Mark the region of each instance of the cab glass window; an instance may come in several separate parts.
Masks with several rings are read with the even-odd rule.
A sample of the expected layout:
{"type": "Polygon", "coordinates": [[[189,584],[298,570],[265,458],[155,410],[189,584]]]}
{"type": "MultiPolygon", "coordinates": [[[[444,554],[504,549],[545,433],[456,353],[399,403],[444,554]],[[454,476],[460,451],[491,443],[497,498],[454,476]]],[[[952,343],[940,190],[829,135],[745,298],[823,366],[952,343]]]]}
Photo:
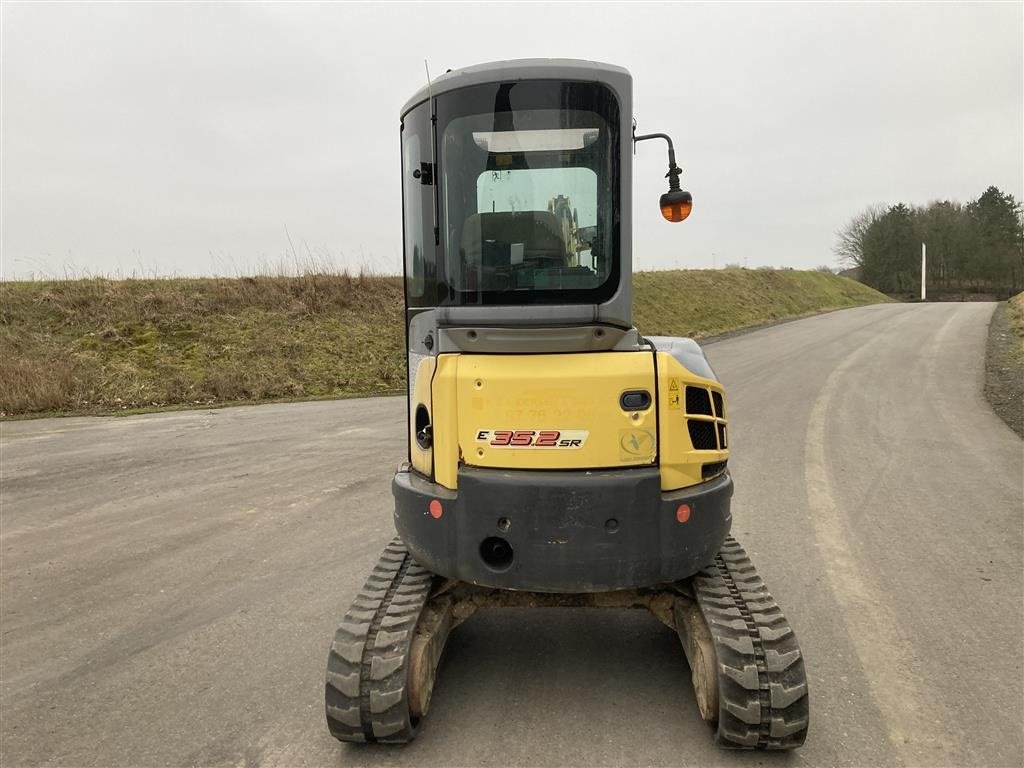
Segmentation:
{"type": "Polygon", "coordinates": [[[433,229],[434,223],[433,184],[424,182],[432,182],[432,156],[429,103],[424,103],[409,112],[402,122],[402,169],[404,258],[406,282],[406,295],[409,306],[429,306],[433,304],[436,276],[433,229]]]}
{"type": "Polygon", "coordinates": [[[439,96],[440,154],[444,299],[451,304],[589,303],[602,301],[613,293],[618,279],[618,165],[617,104],[609,91],[599,84],[526,81],[464,89],[439,96]]]}

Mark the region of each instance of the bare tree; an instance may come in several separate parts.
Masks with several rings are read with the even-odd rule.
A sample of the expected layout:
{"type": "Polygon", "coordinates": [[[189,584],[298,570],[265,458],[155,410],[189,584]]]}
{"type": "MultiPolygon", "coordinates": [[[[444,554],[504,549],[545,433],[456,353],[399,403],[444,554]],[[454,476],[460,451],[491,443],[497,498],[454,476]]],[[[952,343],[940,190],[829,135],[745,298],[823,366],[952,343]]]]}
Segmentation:
{"type": "Polygon", "coordinates": [[[887,206],[883,204],[877,203],[869,206],[863,211],[855,216],[842,228],[836,232],[837,240],[833,250],[840,262],[852,267],[863,267],[865,238],[869,230],[886,212],[887,206]]]}

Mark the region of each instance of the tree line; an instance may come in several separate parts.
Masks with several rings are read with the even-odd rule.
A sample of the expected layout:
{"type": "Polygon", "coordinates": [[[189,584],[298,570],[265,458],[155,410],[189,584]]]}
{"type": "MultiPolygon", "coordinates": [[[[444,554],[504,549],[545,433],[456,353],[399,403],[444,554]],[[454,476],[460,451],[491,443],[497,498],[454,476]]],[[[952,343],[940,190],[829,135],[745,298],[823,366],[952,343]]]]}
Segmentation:
{"type": "Polygon", "coordinates": [[[925,206],[889,205],[872,205],[854,217],[838,232],[834,251],[844,264],[858,268],[861,281],[883,292],[898,295],[917,295],[920,286],[921,242],[927,245],[927,283],[929,295],[984,293],[1004,298],[1024,290],[1024,220],[1021,203],[991,185],[978,199],[964,204],[952,201],[934,201],[925,206]]]}

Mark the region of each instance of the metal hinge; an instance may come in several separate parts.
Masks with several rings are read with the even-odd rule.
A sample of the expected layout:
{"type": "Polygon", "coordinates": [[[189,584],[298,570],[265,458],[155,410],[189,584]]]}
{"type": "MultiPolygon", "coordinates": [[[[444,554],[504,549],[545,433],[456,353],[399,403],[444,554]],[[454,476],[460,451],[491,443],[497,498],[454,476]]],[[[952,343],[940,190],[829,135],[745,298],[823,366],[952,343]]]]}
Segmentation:
{"type": "Polygon", "coordinates": [[[433,173],[433,164],[426,162],[420,162],[420,168],[413,171],[413,177],[419,179],[422,185],[433,185],[434,174],[433,173]]]}

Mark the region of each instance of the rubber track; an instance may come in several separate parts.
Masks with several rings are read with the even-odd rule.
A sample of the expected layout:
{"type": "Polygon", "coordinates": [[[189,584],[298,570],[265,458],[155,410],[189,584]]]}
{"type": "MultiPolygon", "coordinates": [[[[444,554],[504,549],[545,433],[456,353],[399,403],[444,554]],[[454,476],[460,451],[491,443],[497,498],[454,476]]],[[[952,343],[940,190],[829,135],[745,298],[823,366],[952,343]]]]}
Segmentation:
{"type": "Polygon", "coordinates": [[[718,662],[719,704],[716,743],[726,748],[782,750],[799,747],[805,741],[809,719],[809,700],[803,659],[794,633],[743,549],[730,536],[723,545],[714,562],[694,577],[693,585],[698,604],[711,632],[718,662]]]}
{"type": "Polygon", "coordinates": [[[337,629],[328,657],[325,688],[326,718],[331,734],[341,741],[397,743],[409,742],[415,735],[418,723],[410,716],[408,700],[408,669],[409,649],[419,617],[429,597],[433,575],[413,561],[401,540],[396,537],[386,548],[337,629]]]}

